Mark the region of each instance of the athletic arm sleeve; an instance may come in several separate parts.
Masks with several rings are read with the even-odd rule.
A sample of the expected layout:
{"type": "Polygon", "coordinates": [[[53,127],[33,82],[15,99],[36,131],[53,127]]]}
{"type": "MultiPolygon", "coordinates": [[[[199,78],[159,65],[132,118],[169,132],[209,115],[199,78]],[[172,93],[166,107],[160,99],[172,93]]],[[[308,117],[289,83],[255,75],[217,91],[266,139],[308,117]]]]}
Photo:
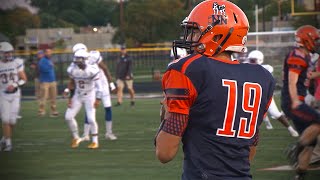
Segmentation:
{"type": "Polygon", "coordinates": [[[164,75],[162,82],[162,84],[165,96],[165,102],[167,106],[169,114],[168,118],[166,119],[164,124],[162,130],[173,135],[179,136],[181,137],[186,129],[189,117],[189,112],[190,108],[193,104],[197,96],[196,90],[190,79],[182,73],[178,71],[174,70],[168,70],[164,75]]]}

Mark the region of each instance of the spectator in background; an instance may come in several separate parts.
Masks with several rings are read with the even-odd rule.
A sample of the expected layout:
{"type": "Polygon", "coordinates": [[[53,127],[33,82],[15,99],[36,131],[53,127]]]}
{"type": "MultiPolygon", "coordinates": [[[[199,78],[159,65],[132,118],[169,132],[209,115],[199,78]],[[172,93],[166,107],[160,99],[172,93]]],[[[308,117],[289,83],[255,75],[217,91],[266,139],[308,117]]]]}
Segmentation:
{"type": "Polygon", "coordinates": [[[130,57],[128,55],[125,47],[123,45],[121,48],[121,53],[119,58],[117,61],[116,69],[116,73],[117,93],[117,98],[118,98],[116,106],[118,106],[122,104],[123,100],[123,91],[125,84],[130,94],[131,106],[134,106],[135,104],[134,97],[135,99],[135,92],[133,88],[133,80],[132,65],[132,61],[130,57]]]}
{"type": "Polygon", "coordinates": [[[39,76],[40,86],[40,91],[39,114],[40,116],[44,116],[46,113],[46,102],[49,97],[50,102],[50,106],[51,112],[50,117],[57,117],[59,113],[57,112],[56,101],[57,91],[57,87],[55,73],[54,64],[51,59],[52,54],[52,50],[50,49],[46,49],[44,53],[44,57],[42,57],[38,63],[39,76]]]}
{"type": "Polygon", "coordinates": [[[44,53],[44,51],[43,50],[39,50],[36,55],[36,59],[35,60],[33,59],[30,65],[30,67],[32,75],[32,79],[34,79],[35,96],[38,102],[39,102],[40,98],[40,90],[39,77],[38,62],[39,62],[42,57],[43,59],[44,53]]]}

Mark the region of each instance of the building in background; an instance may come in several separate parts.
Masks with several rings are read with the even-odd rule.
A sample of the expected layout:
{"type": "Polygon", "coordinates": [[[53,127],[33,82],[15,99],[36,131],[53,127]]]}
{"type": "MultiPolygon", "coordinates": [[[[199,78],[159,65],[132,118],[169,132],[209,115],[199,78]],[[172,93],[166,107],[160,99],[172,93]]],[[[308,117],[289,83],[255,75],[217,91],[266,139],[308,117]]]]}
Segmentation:
{"type": "Polygon", "coordinates": [[[71,49],[73,45],[80,42],[86,44],[89,49],[108,48],[112,48],[117,46],[112,43],[112,39],[115,34],[117,29],[108,24],[107,26],[99,27],[80,27],[80,33],[75,33],[73,28],[60,28],[38,29],[26,29],[26,36],[18,36],[17,39],[16,48],[19,50],[29,50],[44,49],[49,47],[57,49],[71,49]]]}

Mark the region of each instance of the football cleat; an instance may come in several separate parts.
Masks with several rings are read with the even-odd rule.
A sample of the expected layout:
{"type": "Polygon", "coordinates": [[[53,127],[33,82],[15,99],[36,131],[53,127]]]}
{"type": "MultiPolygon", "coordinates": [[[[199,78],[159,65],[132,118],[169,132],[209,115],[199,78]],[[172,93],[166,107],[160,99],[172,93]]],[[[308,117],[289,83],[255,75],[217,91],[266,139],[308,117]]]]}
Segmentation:
{"type": "Polygon", "coordinates": [[[294,137],[299,137],[299,133],[294,129],[290,126],[289,126],[288,130],[291,136],[294,137]]]}
{"type": "Polygon", "coordinates": [[[0,141],[0,151],[2,151],[6,146],[5,141],[0,141]]]}
{"type": "Polygon", "coordinates": [[[77,138],[79,139],[73,139],[71,145],[72,148],[77,148],[79,145],[81,141],[81,138],[77,138]]]}
{"type": "Polygon", "coordinates": [[[268,117],[267,116],[263,119],[264,123],[265,121],[266,129],[270,130],[274,128],[273,127],[268,117]]]}
{"type": "Polygon", "coordinates": [[[3,149],[4,152],[8,152],[12,151],[13,148],[12,145],[8,145],[4,147],[6,148],[3,149]]]}
{"type": "Polygon", "coordinates": [[[106,133],[105,136],[106,139],[109,140],[115,140],[118,138],[112,133],[106,133]]]}
{"type": "Polygon", "coordinates": [[[54,112],[50,114],[50,117],[54,117],[52,118],[57,117],[59,116],[59,113],[58,112],[54,112]]]}
{"type": "Polygon", "coordinates": [[[81,141],[90,141],[90,137],[88,135],[86,136],[81,137],[81,141]]]}
{"type": "Polygon", "coordinates": [[[271,123],[266,123],[266,129],[270,130],[274,128],[273,127],[271,123]]]}
{"type": "Polygon", "coordinates": [[[91,149],[95,149],[99,148],[99,147],[98,143],[93,142],[87,146],[89,147],[87,148],[91,149]]]}
{"type": "Polygon", "coordinates": [[[295,175],[294,180],[304,180],[305,178],[306,173],[299,173],[295,175]]]}

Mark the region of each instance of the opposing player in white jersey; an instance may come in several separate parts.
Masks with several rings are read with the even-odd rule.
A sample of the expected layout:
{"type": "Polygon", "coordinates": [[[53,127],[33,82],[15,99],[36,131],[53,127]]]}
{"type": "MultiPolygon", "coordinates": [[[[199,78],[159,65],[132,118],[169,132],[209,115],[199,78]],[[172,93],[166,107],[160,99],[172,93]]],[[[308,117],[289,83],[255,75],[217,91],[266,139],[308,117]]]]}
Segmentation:
{"type": "Polygon", "coordinates": [[[27,79],[24,69],[24,63],[22,59],[13,57],[13,53],[14,49],[10,43],[6,42],[1,42],[0,45],[0,108],[2,124],[2,129],[3,135],[0,141],[0,150],[7,151],[12,151],[12,133],[14,125],[17,123],[17,117],[19,112],[20,106],[20,100],[21,96],[20,87],[26,83],[27,79]]]}
{"type": "Polygon", "coordinates": [[[173,48],[172,50],[171,48],[170,54],[171,60],[179,59],[184,57],[188,55],[187,51],[185,50],[187,49],[180,48],[176,48],[177,53],[176,51],[177,57],[174,56],[173,48]]]}
{"type": "Polygon", "coordinates": [[[74,55],[73,61],[68,68],[67,71],[70,77],[74,82],[74,92],[70,103],[65,115],[65,118],[69,126],[71,132],[73,136],[71,147],[74,148],[78,147],[81,140],[79,136],[78,127],[75,117],[80,110],[83,104],[84,105],[87,118],[89,124],[92,137],[92,143],[87,147],[91,149],[95,149],[99,147],[98,138],[98,126],[96,120],[96,108],[99,104],[102,94],[102,90],[101,81],[99,81],[99,76],[100,70],[97,65],[93,65],[88,63],[88,59],[89,55],[87,51],[83,50],[78,50],[74,55]]]}
{"type": "MultiPolygon", "coordinates": [[[[288,120],[284,114],[285,113],[281,113],[277,107],[277,106],[275,102],[273,97],[268,110],[268,114],[274,119],[276,119],[284,125],[288,130],[292,137],[298,137],[299,135],[297,131],[289,124],[288,120]]],[[[273,67],[270,65],[266,64],[262,64],[264,61],[264,56],[262,52],[258,50],[253,50],[248,54],[247,63],[254,64],[258,64],[262,66],[266,69],[272,74],[273,72],[273,67]]],[[[267,129],[271,129],[273,128],[268,116],[265,116],[264,120],[262,120],[266,123],[266,127],[267,129]]]]}
{"type": "MultiPolygon", "coordinates": [[[[115,140],[117,139],[112,130],[113,121],[112,120],[112,112],[111,105],[112,107],[110,91],[117,89],[112,81],[112,77],[110,72],[107,66],[103,61],[102,57],[99,51],[93,51],[89,52],[88,62],[91,64],[95,64],[99,66],[100,70],[100,75],[99,75],[103,90],[101,99],[105,110],[105,127],[106,131],[105,136],[106,139],[115,140]]],[[[88,124],[86,119],[84,126],[84,133],[82,139],[83,140],[88,140],[89,138],[90,125],[88,124]]],[[[83,44],[82,43],[78,43],[73,46],[73,52],[75,52],[82,49],[87,51],[87,47],[83,44]]]]}

